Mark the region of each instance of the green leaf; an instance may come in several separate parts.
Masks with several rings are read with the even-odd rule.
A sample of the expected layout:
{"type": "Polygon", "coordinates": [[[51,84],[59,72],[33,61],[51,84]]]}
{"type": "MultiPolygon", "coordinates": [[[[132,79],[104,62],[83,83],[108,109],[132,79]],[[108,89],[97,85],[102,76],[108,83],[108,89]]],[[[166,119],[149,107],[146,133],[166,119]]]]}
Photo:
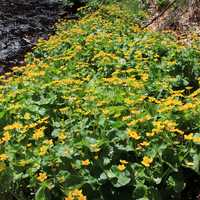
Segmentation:
{"type": "Polygon", "coordinates": [[[105,173],[101,173],[100,178],[99,176],[99,181],[104,181],[108,178],[106,174],[105,173]]]}
{"type": "Polygon", "coordinates": [[[136,200],[143,199],[147,194],[147,187],[146,186],[142,184],[138,184],[135,189],[134,192],[134,199],[138,199],[136,200]]]}
{"type": "Polygon", "coordinates": [[[40,188],[38,190],[35,195],[35,200],[47,200],[46,197],[45,190],[46,192],[47,184],[42,184],[40,188]]]}
{"type": "Polygon", "coordinates": [[[110,164],[111,161],[110,160],[108,157],[105,157],[103,160],[103,165],[105,166],[109,164],[110,164]]]}
{"type": "Polygon", "coordinates": [[[124,126],[124,122],[117,120],[119,121],[110,121],[111,124],[113,128],[120,128],[124,126]]]}
{"type": "Polygon", "coordinates": [[[169,177],[167,181],[167,183],[168,187],[172,189],[178,193],[179,193],[183,190],[184,186],[184,180],[181,174],[175,173],[170,176],[169,177]]]}
{"type": "Polygon", "coordinates": [[[5,113],[6,112],[1,111],[3,112],[0,112],[0,119],[4,117],[5,113]]]}
{"type": "Polygon", "coordinates": [[[175,174],[174,174],[173,178],[175,182],[175,191],[178,193],[182,191],[185,185],[184,183],[184,179],[182,175],[183,174],[177,173],[175,174]]]}
{"type": "Polygon", "coordinates": [[[106,172],[107,177],[111,179],[116,177],[115,173],[110,170],[106,170],[105,172],[106,172]]]}
{"type": "Polygon", "coordinates": [[[114,185],[113,183],[114,187],[118,187],[116,188],[124,186],[130,183],[131,179],[132,178],[128,177],[123,173],[121,173],[118,177],[117,181],[114,185]]]}
{"type": "Polygon", "coordinates": [[[193,164],[194,162],[193,168],[195,172],[199,173],[199,164],[200,162],[199,155],[195,154],[193,157],[193,164]]]}
{"type": "Polygon", "coordinates": [[[68,175],[65,179],[65,187],[69,187],[77,185],[81,185],[79,184],[83,183],[84,179],[83,181],[83,177],[78,176],[74,175],[68,175]]]}
{"type": "Polygon", "coordinates": [[[178,171],[177,166],[178,162],[177,164],[178,158],[176,152],[172,149],[165,149],[162,153],[162,158],[165,163],[174,171],[176,172],[178,171]],[[171,156],[172,155],[174,156],[171,156]]]}

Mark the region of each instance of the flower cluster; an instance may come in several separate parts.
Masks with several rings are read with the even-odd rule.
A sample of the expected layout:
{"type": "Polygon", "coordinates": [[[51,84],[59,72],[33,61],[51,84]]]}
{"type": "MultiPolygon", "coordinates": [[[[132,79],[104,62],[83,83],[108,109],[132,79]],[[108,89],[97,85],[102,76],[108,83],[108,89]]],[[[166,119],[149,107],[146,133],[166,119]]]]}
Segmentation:
{"type": "Polygon", "coordinates": [[[87,200],[86,196],[83,195],[81,190],[76,189],[74,190],[69,192],[68,196],[64,199],[66,200],[87,200]]]}

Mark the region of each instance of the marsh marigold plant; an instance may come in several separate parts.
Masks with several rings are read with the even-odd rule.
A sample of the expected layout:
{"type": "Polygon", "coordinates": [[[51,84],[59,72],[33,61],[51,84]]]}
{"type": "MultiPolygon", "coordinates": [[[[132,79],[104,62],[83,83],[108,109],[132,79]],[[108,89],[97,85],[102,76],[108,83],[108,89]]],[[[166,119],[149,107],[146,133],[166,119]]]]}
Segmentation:
{"type": "Polygon", "coordinates": [[[26,55],[26,65],[13,68],[13,72],[0,77],[0,172],[1,194],[13,194],[17,199],[38,200],[72,200],[147,199],[151,200],[174,199],[181,196],[183,190],[190,184],[184,175],[184,169],[199,175],[200,113],[200,48],[199,37],[194,37],[189,45],[177,40],[176,36],[171,33],[154,32],[146,29],[142,29],[138,23],[143,14],[137,16],[124,5],[119,4],[103,5],[94,12],[84,16],[78,20],[64,20],[58,23],[56,33],[47,40],[40,39],[32,51],[26,55]]]}

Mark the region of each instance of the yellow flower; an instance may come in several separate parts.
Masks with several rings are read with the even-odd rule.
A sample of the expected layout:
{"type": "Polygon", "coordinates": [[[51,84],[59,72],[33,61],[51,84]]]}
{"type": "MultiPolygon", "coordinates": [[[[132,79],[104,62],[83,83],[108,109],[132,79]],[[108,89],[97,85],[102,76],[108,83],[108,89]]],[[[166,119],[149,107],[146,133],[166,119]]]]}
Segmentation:
{"type": "Polygon", "coordinates": [[[65,200],[74,200],[74,198],[70,196],[66,197],[65,196],[65,200]]]}
{"type": "Polygon", "coordinates": [[[108,116],[110,112],[109,110],[103,109],[102,111],[104,115],[108,116]]]}
{"type": "Polygon", "coordinates": [[[184,139],[187,140],[193,140],[193,134],[191,133],[187,135],[184,135],[184,139]]]}
{"type": "Polygon", "coordinates": [[[147,81],[149,77],[150,76],[146,73],[144,73],[141,75],[141,79],[144,81],[147,81]]]}
{"type": "Polygon", "coordinates": [[[153,159],[149,157],[145,156],[144,155],[142,162],[141,162],[145,167],[149,167],[150,165],[153,161],[153,159]]]}
{"type": "Polygon", "coordinates": [[[196,90],[190,95],[188,96],[192,98],[193,98],[200,94],[200,88],[196,90]]]}
{"type": "Polygon", "coordinates": [[[155,134],[154,130],[156,129],[153,129],[153,132],[147,132],[146,135],[148,137],[153,137],[155,134]]]}
{"type": "Polygon", "coordinates": [[[72,28],[71,31],[72,33],[82,35],[86,32],[82,29],[77,27],[78,28],[72,28]]]}
{"type": "Polygon", "coordinates": [[[100,151],[101,150],[98,146],[98,144],[92,144],[90,145],[91,149],[92,152],[96,152],[96,153],[100,151]]]}
{"type": "Polygon", "coordinates": [[[124,164],[128,164],[129,163],[125,160],[120,160],[120,163],[126,165],[124,164]]]}
{"type": "Polygon", "coordinates": [[[24,118],[26,120],[32,119],[31,118],[31,117],[30,113],[25,113],[24,118]]]}
{"type": "Polygon", "coordinates": [[[33,135],[33,139],[36,140],[38,140],[44,136],[44,129],[45,129],[43,126],[42,128],[36,129],[33,135]]]}
{"type": "Polygon", "coordinates": [[[136,102],[134,100],[127,98],[124,100],[126,104],[127,103],[128,105],[132,105],[136,102]]]}
{"type": "Polygon", "coordinates": [[[82,191],[77,189],[75,189],[72,193],[73,196],[81,196],[82,195],[82,191]]]}
{"type": "Polygon", "coordinates": [[[67,136],[66,135],[64,132],[60,132],[58,136],[58,139],[61,141],[65,140],[67,136]]]}
{"type": "Polygon", "coordinates": [[[195,163],[191,162],[186,161],[186,165],[191,166],[195,165],[193,164],[195,163]]]}
{"type": "Polygon", "coordinates": [[[153,103],[160,104],[161,102],[155,98],[153,97],[148,97],[148,101],[153,103]]]}
{"type": "Polygon", "coordinates": [[[145,141],[142,142],[138,144],[137,143],[137,148],[135,149],[139,150],[144,148],[145,147],[149,146],[149,142],[145,141]]]}
{"type": "Polygon", "coordinates": [[[136,131],[128,130],[128,136],[133,139],[138,140],[140,137],[138,133],[136,131]]]}
{"type": "Polygon", "coordinates": [[[145,141],[143,141],[143,142],[138,145],[140,145],[144,147],[149,146],[149,142],[145,141]]]}
{"type": "Polygon", "coordinates": [[[79,196],[78,200],[86,200],[86,196],[79,196]]]}
{"type": "Polygon", "coordinates": [[[193,140],[193,142],[200,143],[200,137],[194,137],[193,140]]]}
{"type": "Polygon", "coordinates": [[[126,121],[132,118],[131,117],[131,116],[123,116],[122,119],[122,121],[126,121]]]}
{"type": "Polygon", "coordinates": [[[136,125],[138,121],[136,120],[134,120],[130,122],[126,125],[128,126],[132,126],[136,125]]]}
{"type": "Polygon", "coordinates": [[[43,156],[47,153],[48,147],[43,145],[44,146],[40,147],[39,155],[42,156],[43,156]]]}
{"type": "Polygon", "coordinates": [[[19,165],[23,167],[29,163],[29,161],[22,159],[24,160],[20,160],[19,163],[19,165]]]}
{"type": "Polygon", "coordinates": [[[63,183],[65,180],[65,176],[60,176],[62,177],[58,177],[58,179],[59,183],[63,183]]]}
{"type": "Polygon", "coordinates": [[[132,30],[134,33],[141,32],[142,29],[137,25],[134,25],[132,28],[132,30]]]}
{"type": "Polygon", "coordinates": [[[51,139],[47,140],[46,141],[45,139],[44,144],[50,145],[53,145],[53,140],[51,139]]]}
{"type": "Polygon", "coordinates": [[[182,106],[182,102],[176,99],[173,98],[175,97],[171,97],[171,96],[167,98],[163,103],[163,105],[168,106],[174,106],[179,105],[177,106],[182,106]]]}
{"type": "Polygon", "coordinates": [[[181,135],[185,134],[184,133],[184,132],[176,128],[172,128],[170,129],[169,130],[169,131],[179,133],[181,135]]]}
{"type": "Polygon", "coordinates": [[[142,123],[151,119],[151,116],[150,115],[146,115],[142,118],[138,119],[138,122],[142,123]]]}
{"type": "Polygon", "coordinates": [[[25,146],[30,147],[32,146],[32,143],[29,143],[25,146]]]}
{"type": "Polygon", "coordinates": [[[180,111],[184,111],[195,108],[196,106],[196,105],[191,103],[187,103],[183,105],[179,108],[180,111]]]}
{"type": "Polygon", "coordinates": [[[65,200],[87,200],[86,196],[83,195],[82,190],[74,189],[76,190],[74,190],[70,192],[69,193],[67,197],[65,197],[65,200]]]}
{"type": "Polygon", "coordinates": [[[124,171],[126,167],[124,164],[119,164],[117,167],[119,171],[124,171]]]}
{"type": "Polygon", "coordinates": [[[142,52],[138,50],[135,52],[135,53],[134,57],[136,61],[141,61],[143,59],[142,52]]]}
{"type": "Polygon", "coordinates": [[[47,179],[47,173],[45,172],[41,173],[40,172],[37,178],[38,181],[42,182],[47,179]]]}
{"type": "Polygon", "coordinates": [[[0,161],[4,161],[8,159],[8,156],[5,154],[0,154],[0,161]]]}
{"type": "Polygon", "coordinates": [[[90,163],[89,159],[85,159],[87,160],[83,160],[82,163],[83,166],[88,166],[90,163]]]}
{"type": "Polygon", "coordinates": [[[18,129],[22,128],[22,125],[18,123],[13,123],[12,125],[8,125],[4,127],[4,129],[5,131],[14,129],[18,129]]]}
{"type": "MultiPolygon", "coordinates": [[[[38,121],[39,124],[46,123],[47,125],[48,121],[48,118],[50,117],[45,117],[39,120],[38,121]]],[[[44,129],[46,128],[44,127],[43,127],[44,129]]]]}
{"type": "Polygon", "coordinates": [[[65,108],[61,108],[58,110],[62,113],[63,113],[67,112],[69,108],[67,107],[63,107],[65,108]]]}
{"type": "Polygon", "coordinates": [[[7,131],[3,134],[2,141],[3,142],[8,142],[11,138],[11,136],[9,132],[7,131]]]}

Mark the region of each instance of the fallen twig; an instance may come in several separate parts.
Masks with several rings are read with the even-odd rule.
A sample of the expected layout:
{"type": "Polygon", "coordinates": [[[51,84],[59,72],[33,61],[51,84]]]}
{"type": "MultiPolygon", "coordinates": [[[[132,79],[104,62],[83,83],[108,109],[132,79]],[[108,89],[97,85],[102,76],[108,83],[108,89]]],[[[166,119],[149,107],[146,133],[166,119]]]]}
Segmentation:
{"type": "Polygon", "coordinates": [[[156,20],[162,16],[168,9],[172,7],[172,5],[178,0],[173,0],[175,1],[170,2],[163,11],[156,16],[148,23],[141,28],[146,28],[150,25],[156,20]]]}

